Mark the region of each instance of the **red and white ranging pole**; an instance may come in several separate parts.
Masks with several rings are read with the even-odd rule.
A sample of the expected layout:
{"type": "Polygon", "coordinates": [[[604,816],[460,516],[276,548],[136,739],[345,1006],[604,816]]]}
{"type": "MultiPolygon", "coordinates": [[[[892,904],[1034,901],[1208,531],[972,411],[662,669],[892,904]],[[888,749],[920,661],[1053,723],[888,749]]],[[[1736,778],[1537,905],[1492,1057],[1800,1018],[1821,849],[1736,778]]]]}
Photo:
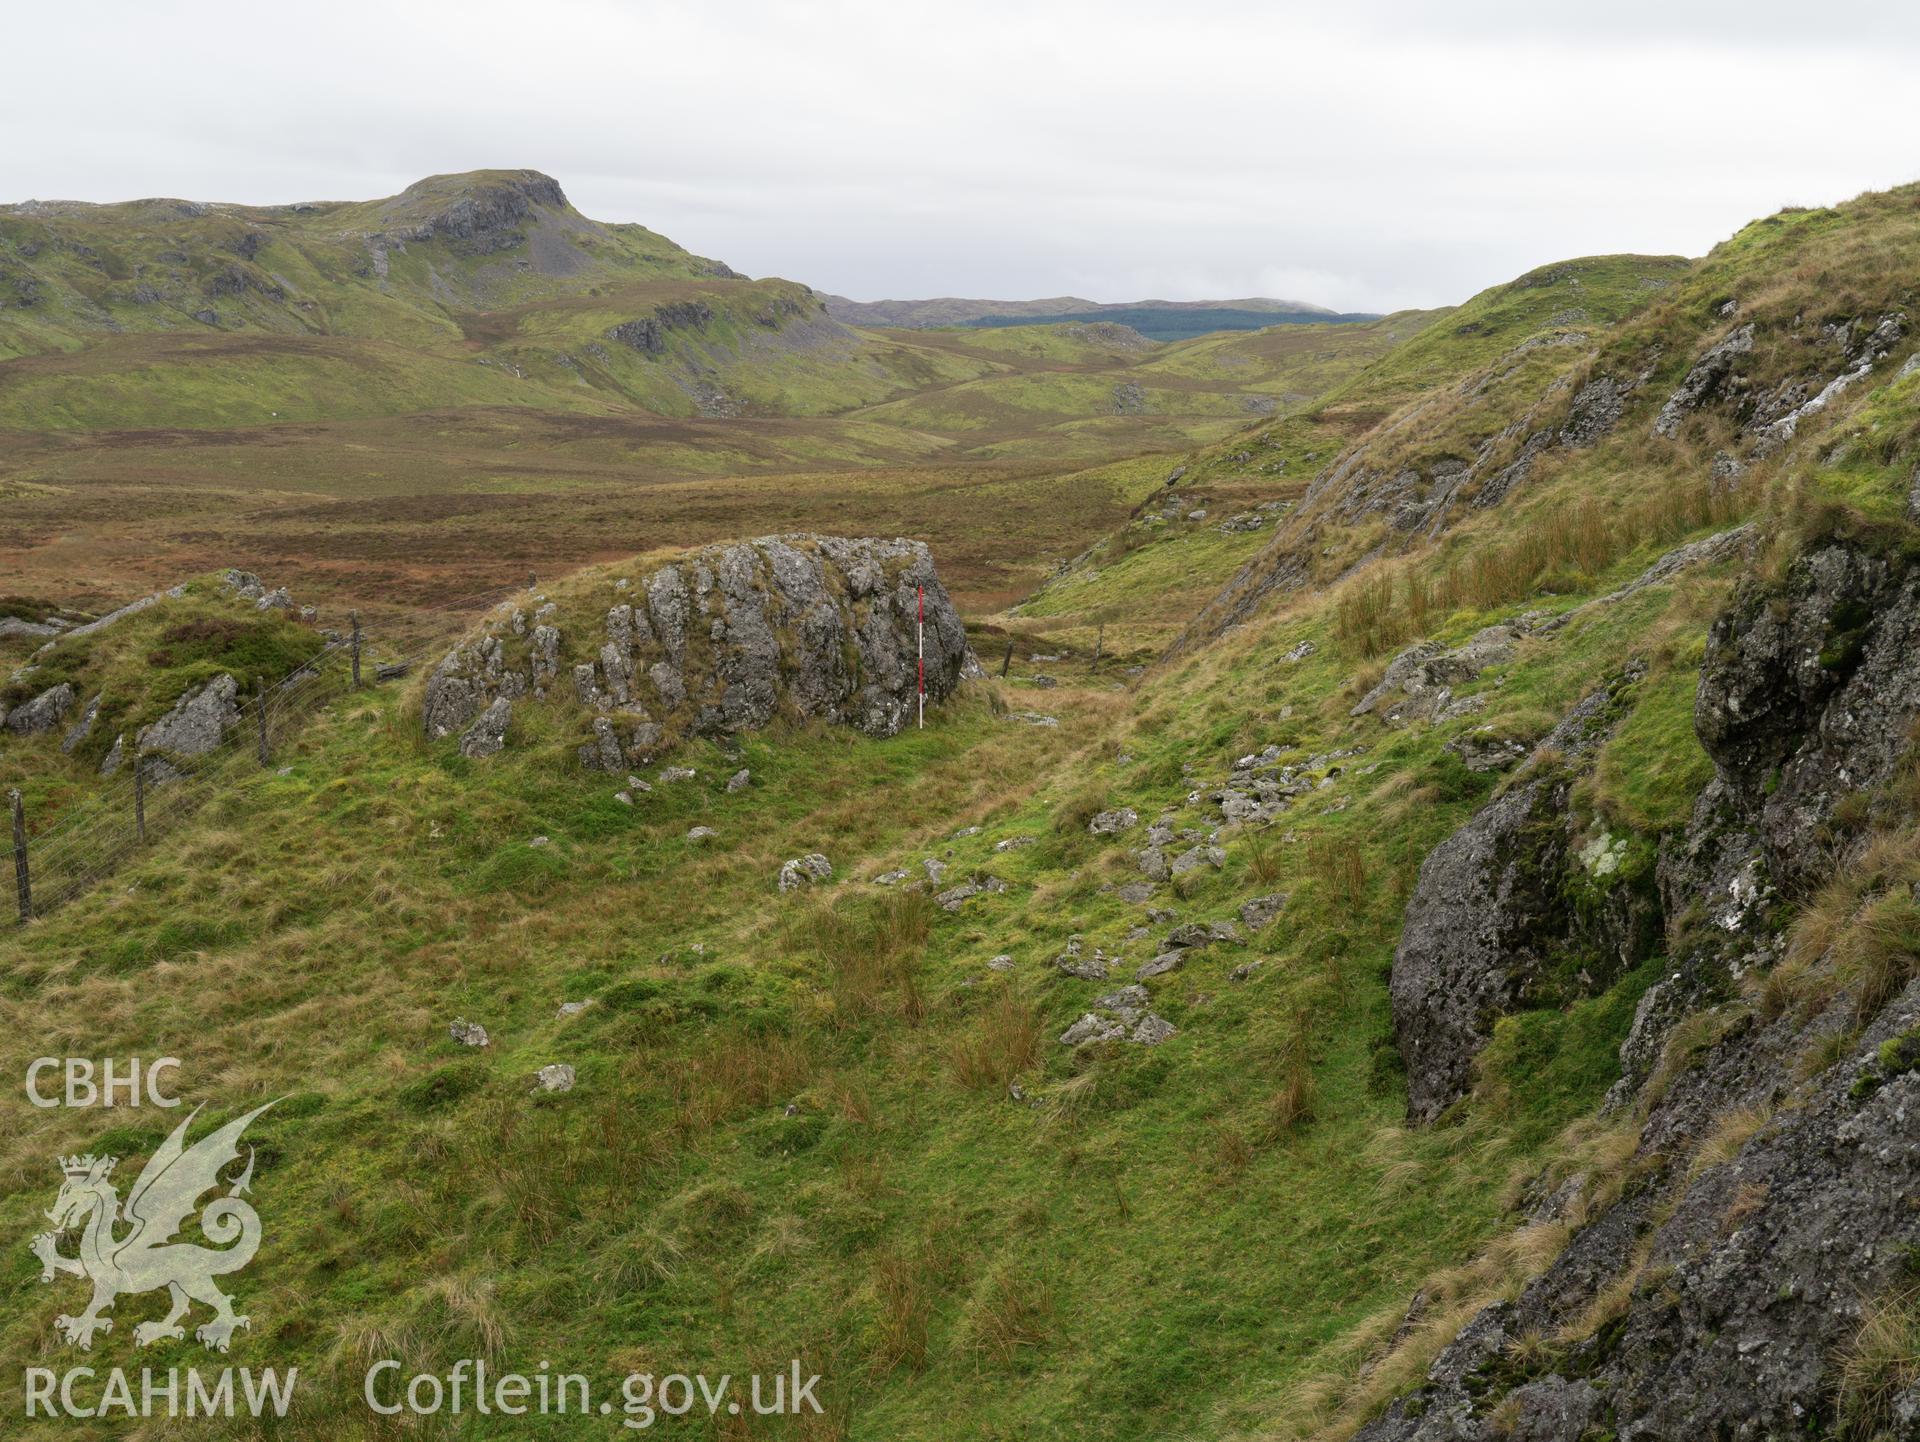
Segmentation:
{"type": "Polygon", "coordinates": [[[917,586],[917,648],[918,670],[918,729],[924,729],[925,672],[924,663],[924,585],[917,586]]]}

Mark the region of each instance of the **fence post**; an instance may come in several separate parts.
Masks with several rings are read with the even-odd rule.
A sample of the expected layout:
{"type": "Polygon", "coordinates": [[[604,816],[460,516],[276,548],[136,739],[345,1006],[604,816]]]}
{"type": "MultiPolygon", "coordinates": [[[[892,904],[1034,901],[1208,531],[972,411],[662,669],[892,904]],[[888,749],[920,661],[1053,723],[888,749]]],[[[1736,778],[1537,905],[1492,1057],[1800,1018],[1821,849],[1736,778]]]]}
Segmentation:
{"type": "Polygon", "coordinates": [[[1009,638],[1006,651],[1004,655],[999,674],[1003,680],[1007,675],[1014,652],[1015,644],[1013,639],[1009,638]]]}
{"type": "Polygon", "coordinates": [[[361,689],[361,650],[362,634],[357,608],[350,612],[351,626],[351,677],[353,690],[361,689]]]}
{"type": "Polygon", "coordinates": [[[144,798],[144,753],[137,749],[133,764],[134,799],[137,843],[143,847],[146,840],[146,828],[144,798]]]}
{"type": "Polygon", "coordinates": [[[1104,623],[1100,623],[1097,630],[1096,643],[1093,654],[1090,670],[1097,670],[1102,655],[1104,635],[1104,623]]]}
{"type": "Polygon", "coordinates": [[[537,579],[535,574],[531,569],[527,574],[527,589],[530,591],[537,589],[537,579]]]}
{"type": "Polygon", "coordinates": [[[19,924],[25,925],[32,915],[31,888],[22,796],[18,788],[9,792],[12,819],[15,873],[19,924]]]}
{"type": "Polygon", "coordinates": [[[270,755],[267,718],[267,692],[263,677],[256,677],[256,703],[258,727],[258,760],[263,769],[270,765],[270,755]]]}

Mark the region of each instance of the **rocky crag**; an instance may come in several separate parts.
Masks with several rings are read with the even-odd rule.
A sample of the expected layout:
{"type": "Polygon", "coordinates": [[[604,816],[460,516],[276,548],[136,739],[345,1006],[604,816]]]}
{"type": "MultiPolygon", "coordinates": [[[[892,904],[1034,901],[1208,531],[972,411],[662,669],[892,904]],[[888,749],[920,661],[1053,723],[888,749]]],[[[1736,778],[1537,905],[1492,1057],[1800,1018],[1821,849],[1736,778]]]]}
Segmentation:
{"type": "Polygon", "coordinates": [[[592,596],[505,608],[443,660],[426,684],[421,721],[430,740],[457,736],[469,757],[493,754],[506,744],[515,705],[525,700],[572,704],[586,714],[589,735],[579,749],[583,765],[612,773],[649,758],[677,735],[718,735],[761,728],[782,716],[851,726],[873,737],[891,736],[914,721],[918,690],[917,616],[924,598],[926,698],[937,705],[953,693],[971,662],[963,626],[935,571],[928,547],[915,541],[786,535],[703,549],[640,575],[610,576],[591,583],[592,596]]]}
{"type": "Polygon", "coordinates": [[[1685,829],[1650,856],[1635,856],[1624,838],[1584,835],[1568,797],[1614,692],[1604,687],[1582,702],[1515,782],[1429,857],[1412,900],[1391,983],[1413,1117],[1431,1120],[1472,1086],[1474,1058],[1501,1012],[1542,1003],[1543,978],[1569,990],[1592,985],[1601,963],[1630,961],[1664,948],[1671,964],[1641,1000],[1608,1110],[1633,1131],[1623,1168],[1577,1174],[1538,1201],[1531,1222],[1570,1230],[1569,1245],[1518,1297],[1488,1307],[1438,1357],[1421,1388],[1359,1434],[1370,1440],[1647,1438],[1920,1435],[1920,1383],[1868,1399],[1836,1393],[1834,1372],[1869,1315],[1911,1292],[1920,1231],[1920,988],[1911,951],[1920,929],[1920,871],[1911,833],[1875,828],[1903,821],[1920,700],[1920,568],[1895,537],[1816,537],[1775,583],[1752,578],[1711,630],[1696,703],[1696,731],[1716,770],[1685,829]],[[1781,925],[1831,874],[1842,877],[1855,919],[1831,933],[1781,925]]]}

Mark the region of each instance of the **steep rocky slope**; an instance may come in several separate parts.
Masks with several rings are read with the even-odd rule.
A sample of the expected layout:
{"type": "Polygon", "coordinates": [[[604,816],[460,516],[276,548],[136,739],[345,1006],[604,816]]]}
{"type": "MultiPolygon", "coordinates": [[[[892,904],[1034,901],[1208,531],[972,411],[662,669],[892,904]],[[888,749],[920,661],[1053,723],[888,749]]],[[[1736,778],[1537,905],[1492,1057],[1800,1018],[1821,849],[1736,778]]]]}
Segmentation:
{"type": "MultiPolygon", "coordinates": [[[[1563,840],[1553,852],[1519,839],[1527,828],[1548,843],[1565,835],[1566,793],[1531,775],[1435,852],[1424,867],[1394,970],[1395,1012],[1410,1077],[1410,1108],[1424,1119],[1464,1093],[1474,1046],[1449,1024],[1470,1008],[1482,1040],[1515,976],[1538,968],[1538,950],[1524,933],[1650,909],[1663,918],[1670,973],[1643,994],[1609,1104],[1633,1138],[1622,1173],[1576,1175],[1538,1205],[1539,1223],[1571,1225],[1574,1234],[1560,1258],[1511,1302],[1500,1302],[1468,1323],[1430,1369],[1429,1384],[1359,1435],[1426,1439],[1518,1436],[1572,1442],[1600,1429],[1626,1439],[1690,1434],[1745,1438],[1808,1434],[1841,1421],[1857,1436],[1920,1429],[1920,1378],[1870,1398],[1835,1387],[1836,1362],[1859,1337],[1865,1317],[1905,1305],[1920,1244],[1920,856],[1915,850],[1916,722],[1920,721],[1920,582],[1909,539],[1814,537],[1778,583],[1752,582],[1712,627],[1696,708],[1697,733],[1715,763],[1686,829],[1662,845],[1657,899],[1605,874],[1596,889],[1612,895],[1573,914],[1563,900],[1577,881],[1593,886],[1605,846],[1585,853],[1582,878],[1563,840]],[[1806,904],[1838,864],[1845,911],[1783,933],[1781,920],[1806,904]],[[1507,836],[1518,842],[1505,860],[1460,877],[1455,852],[1507,836]]],[[[1582,748],[1563,746],[1545,766],[1576,764],[1582,748]]]]}

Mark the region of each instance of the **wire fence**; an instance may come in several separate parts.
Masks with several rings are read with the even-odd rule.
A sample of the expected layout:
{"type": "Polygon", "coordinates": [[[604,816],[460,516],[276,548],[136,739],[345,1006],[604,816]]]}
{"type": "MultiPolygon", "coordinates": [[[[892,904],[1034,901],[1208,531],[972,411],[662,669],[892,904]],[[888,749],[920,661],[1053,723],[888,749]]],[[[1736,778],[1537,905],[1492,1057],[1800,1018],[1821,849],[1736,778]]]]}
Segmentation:
{"type": "Polygon", "coordinates": [[[523,593],[534,584],[530,576],[526,586],[506,586],[447,602],[426,613],[415,612],[402,648],[376,647],[355,619],[351,634],[329,642],[311,659],[278,680],[234,677],[245,688],[216,745],[198,755],[141,750],[136,739],[113,774],[64,809],[58,821],[31,834],[19,791],[10,792],[12,876],[18,922],[46,915],[101,885],[134,857],[202,811],[213,800],[272,773],[282,750],[321,709],[354,691],[397,680],[443,653],[482,611],[523,593]]]}

